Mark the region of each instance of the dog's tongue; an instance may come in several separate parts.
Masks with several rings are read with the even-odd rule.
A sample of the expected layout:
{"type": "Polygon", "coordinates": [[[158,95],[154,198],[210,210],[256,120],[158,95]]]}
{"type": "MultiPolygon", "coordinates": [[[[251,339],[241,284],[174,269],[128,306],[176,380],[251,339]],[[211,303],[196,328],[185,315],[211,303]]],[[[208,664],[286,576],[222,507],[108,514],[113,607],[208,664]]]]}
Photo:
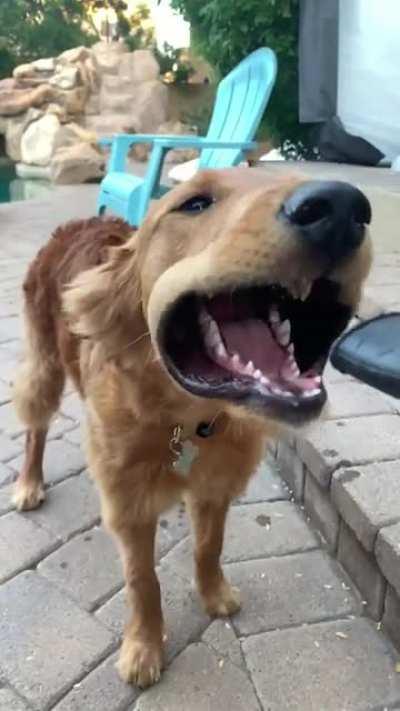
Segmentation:
{"type": "Polygon", "coordinates": [[[255,319],[249,319],[240,321],[223,321],[218,323],[219,329],[225,343],[227,351],[233,356],[236,352],[240,357],[241,361],[246,364],[251,360],[255,367],[259,369],[266,374],[279,374],[287,356],[284,350],[278,345],[267,324],[261,320],[255,319]]]}

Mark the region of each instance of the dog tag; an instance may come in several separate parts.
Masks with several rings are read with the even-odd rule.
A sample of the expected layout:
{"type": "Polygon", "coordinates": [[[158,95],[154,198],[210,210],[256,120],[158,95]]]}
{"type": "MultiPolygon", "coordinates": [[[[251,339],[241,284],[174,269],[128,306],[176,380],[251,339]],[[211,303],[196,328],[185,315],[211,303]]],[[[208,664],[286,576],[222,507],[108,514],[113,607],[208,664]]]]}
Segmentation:
{"type": "Polygon", "coordinates": [[[173,465],[175,471],[183,476],[188,476],[190,472],[193,462],[198,455],[199,451],[199,447],[195,445],[189,440],[185,440],[181,445],[181,451],[177,459],[173,465]]]}

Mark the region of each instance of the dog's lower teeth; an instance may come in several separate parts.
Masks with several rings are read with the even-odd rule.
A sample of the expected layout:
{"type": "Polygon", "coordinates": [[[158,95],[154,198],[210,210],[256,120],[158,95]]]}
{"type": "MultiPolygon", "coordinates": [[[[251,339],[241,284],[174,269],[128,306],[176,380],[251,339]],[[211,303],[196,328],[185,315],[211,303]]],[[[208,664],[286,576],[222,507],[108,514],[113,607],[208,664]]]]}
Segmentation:
{"type": "Polygon", "coordinates": [[[246,366],[244,372],[245,374],[249,375],[253,375],[254,373],[254,365],[252,361],[249,361],[246,366]]]}
{"type": "Polygon", "coordinates": [[[308,398],[313,397],[320,394],[321,390],[318,388],[317,388],[310,390],[306,391],[303,393],[304,397],[308,398]]]}
{"type": "Polygon", "coordinates": [[[280,396],[288,397],[292,395],[292,394],[290,391],[284,390],[278,387],[273,387],[272,390],[273,393],[280,396]]]}
{"type": "MultiPolygon", "coordinates": [[[[234,372],[238,376],[249,376],[265,388],[269,394],[273,394],[282,398],[292,398],[294,403],[298,401],[293,392],[273,384],[260,369],[255,367],[254,362],[250,360],[245,364],[239,353],[231,353],[227,352],[218,324],[205,309],[199,315],[199,324],[204,337],[205,344],[210,356],[229,372],[234,372]]],[[[302,391],[302,397],[308,399],[321,395],[321,377],[313,371],[308,372],[302,374],[296,360],[294,343],[290,341],[291,335],[291,323],[288,317],[282,322],[278,308],[274,303],[269,310],[269,318],[271,329],[278,344],[286,350],[286,358],[280,371],[284,382],[296,384],[298,378],[309,378],[310,389],[302,391]]],[[[310,291],[310,286],[306,287],[303,292],[310,291]]]]}

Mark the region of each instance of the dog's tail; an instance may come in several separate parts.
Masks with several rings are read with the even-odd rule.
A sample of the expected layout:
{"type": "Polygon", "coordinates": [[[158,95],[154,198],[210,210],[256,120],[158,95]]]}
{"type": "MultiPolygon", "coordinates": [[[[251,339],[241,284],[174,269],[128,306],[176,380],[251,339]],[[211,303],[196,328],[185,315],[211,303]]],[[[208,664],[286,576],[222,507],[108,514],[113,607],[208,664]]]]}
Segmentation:
{"type": "Polygon", "coordinates": [[[57,333],[55,320],[56,304],[52,303],[57,296],[52,293],[45,281],[37,272],[34,261],[24,282],[24,302],[25,340],[23,360],[16,374],[13,389],[13,399],[17,413],[22,422],[30,429],[46,429],[51,418],[58,408],[64,387],[65,381],[65,374],[58,345],[57,333]]]}

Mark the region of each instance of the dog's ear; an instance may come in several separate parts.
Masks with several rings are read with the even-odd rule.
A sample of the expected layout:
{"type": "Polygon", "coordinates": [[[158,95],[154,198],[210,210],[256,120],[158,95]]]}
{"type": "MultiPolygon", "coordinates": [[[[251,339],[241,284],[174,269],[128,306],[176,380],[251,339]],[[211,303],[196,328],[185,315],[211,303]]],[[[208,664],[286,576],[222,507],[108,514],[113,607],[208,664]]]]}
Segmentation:
{"type": "Polygon", "coordinates": [[[125,346],[147,330],[142,309],[140,281],[137,266],[135,243],[131,239],[125,246],[110,249],[109,257],[102,265],[80,273],[67,288],[63,295],[63,309],[72,331],[83,338],[89,338],[94,341],[101,342],[107,351],[114,351],[125,346]]]}

